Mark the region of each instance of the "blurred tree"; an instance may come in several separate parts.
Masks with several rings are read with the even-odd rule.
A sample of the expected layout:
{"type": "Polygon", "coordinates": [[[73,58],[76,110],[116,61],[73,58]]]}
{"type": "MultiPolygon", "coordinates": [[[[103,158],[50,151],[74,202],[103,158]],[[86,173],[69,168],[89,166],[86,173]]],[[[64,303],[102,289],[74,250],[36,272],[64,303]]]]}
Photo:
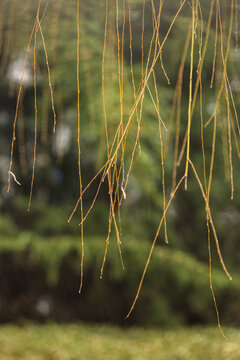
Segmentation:
{"type": "MultiPolygon", "coordinates": [[[[189,2],[139,1],[80,1],[80,60],[81,164],[84,189],[102,166],[102,171],[83,196],[84,214],[87,214],[99,190],[95,216],[89,218],[89,229],[96,226],[101,234],[110,233],[112,225],[119,232],[150,240],[154,239],[159,221],[180,177],[186,174],[189,166],[188,191],[178,191],[164,220],[165,240],[169,239],[170,245],[192,253],[201,260],[208,261],[207,227],[203,225],[209,212],[204,213],[204,203],[200,189],[188,161],[189,156],[195,166],[221,235],[229,240],[222,245],[228,262],[238,265],[238,235],[240,198],[236,195],[233,202],[229,200],[233,193],[239,194],[239,124],[238,120],[239,98],[239,87],[238,10],[237,1],[193,0],[189,2]],[[96,215],[100,224],[95,223],[96,215]],[[189,145],[190,156],[187,151],[189,145]]],[[[38,3],[30,1],[21,2],[1,0],[0,29],[0,125],[1,129],[0,158],[0,179],[2,187],[2,210],[19,189],[11,175],[11,192],[6,194],[10,142],[14,113],[21,83],[22,88],[18,111],[13,157],[13,166],[10,170],[22,185],[21,193],[29,194],[34,158],[33,138],[37,135],[37,151],[33,199],[63,206],[67,206],[77,200],[78,196],[77,101],[77,77],[76,54],[77,48],[76,1],[41,1],[39,20],[34,24],[38,3]],[[56,132],[53,133],[54,120],[49,85],[52,85],[57,121],[56,132]],[[36,103],[38,112],[37,132],[35,132],[34,111],[35,88],[37,93],[36,103]],[[33,32],[23,77],[21,81],[27,45],[32,30],[33,32]],[[36,87],[34,88],[34,63],[36,68],[36,87]],[[49,74],[46,61],[51,69],[49,74]],[[33,43],[36,35],[36,48],[33,43]]]]}

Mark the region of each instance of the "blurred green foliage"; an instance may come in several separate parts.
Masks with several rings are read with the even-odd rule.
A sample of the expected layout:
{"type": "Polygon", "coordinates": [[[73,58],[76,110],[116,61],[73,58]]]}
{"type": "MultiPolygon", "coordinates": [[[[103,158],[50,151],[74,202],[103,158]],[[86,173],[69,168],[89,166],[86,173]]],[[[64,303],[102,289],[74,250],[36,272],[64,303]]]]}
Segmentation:
{"type": "MultiPolygon", "coordinates": [[[[23,109],[26,168],[21,163],[20,128],[17,129],[14,158],[14,171],[22,186],[12,183],[12,191],[7,195],[6,187],[11,135],[19,81],[13,69],[21,69],[38,2],[22,2],[2,0],[2,15],[0,25],[3,40],[0,55],[0,154],[1,216],[0,220],[1,276],[7,296],[9,288],[14,289],[15,282],[11,267],[18,273],[18,264],[23,270],[19,280],[23,281],[25,267],[35,264],[35,277],[39,271],[39,286],[33,298],[52,287],[61,310],[64,285],[70,294],[77,290],[80,271],[79,211],[70,223],[66,222],[78,197],[77,146],[77,121],[76,48],[77,42],[76,1],[49,1],[42,22],[51,71],[57,115],[57,133],[52,135],[52,117],[44,52],[39,33],[37,41],[38,142],[35,181],[31,211],[27,213],[27,196],[29,192],[33,157],[34,114],[33,67],[33,47],[31,46],[27,67],[30,79],[24,86],[23,109]],[[62,289],[61,284],[63,274],[66,278],[62,289]],[[65,265],[69,274],[63,271],[65,265]]],[[[127,198],[123,202],[121,220],[122,248],[127,267],[125,273],[121,269],[118,254],[114,246],[110,247],[106,267],[106,282],[98,280],[108,226],[109,196],[106,180],[102,185],[98,200],[84,226],[86,237],[86,274],[84,296],[74,301],[84,303],[78,314],[92,320],[103,320],[124,323],[123,318],[128,310],[146,260],[149,247],[157,228],[163,209],[161,157],[157,116],[150,95],[145,93],[140,139],[126,192],[127,198]]],[[[188,184],[188,191],[179,190],[169,210],[167,220],[170,245],[168,250],[163,247],[156,249],[149,268],[133,323],[170,326],[174,324],[216,322],[209,288],[208,269],[207,229],[205,225],[205,206],[195,179],[191,173],[188,184]]],[[[106,160],[106,145],[102,104],[102,61],[105,9],[104,1],[90,0],[80,2],[80,81],[82,165],[83,183],[85,187],[106,160]]],[[[224,258],[233,275],[237,274],[240,257],[239,235],[240,231],[240,179],[239,163],[233,142],[233,162],[236,198],[231,202],[228,154],[226,143],[226,115],[223,99],[218,118],[215,161],[210,203],[224,258]]],[[[163,50],[163,61],[170,80],[170,87],[163,74],[159,63],[156,67],[157,85],[160,97],[160,113],[168,127],[177,75],[191,15],[191,7],[185,6],[173,28],[163,50]]],[[[112,141],[118,124],[120,111],[119,98],[115,12],[115,2],[109,1],[109,23],[105,64],[105,93],[110,142],[112,141]]],[[[239,307],[237,303],[240,287],[237,276],[230,285],[219,268],[219,263],[213,243],[214,283],[221,314],[226,321],[239,322],[239,307]]],[[[215,88],[210,89],[215,33],[215,25],[213,20],[202,76],[203,88],[203,117],[205,122],[211,114],[216,98],[215,88]]],[[[133,68],[137,89],[141,78],[141,52],[142,1],[132,1],[133,68]]],[[[124,47],[124,101],[123,120],[126,125],[134,99],[131,83],[129,24],[126,16],[124,47]]],[[[203,182],[199,105],[197,100],[191,131],[191,157],[203,182]]],[[[180,146],[182,145],[187,124],[188,88],[190,57],[188,52],[184,69],[181,110],[180,146]]],[[[234,36],[232,36],[228,72],[238,112],[239,109],[239,87],[237,87],[239,51],[234,49],[234,36]]],[[[173,129],[163,133],[164,143],[169,136],[168,153],[165,160],[166,192],[168,200],[171,193],[175,122],[174,118],[173,129]]],[[[179,2],[165,2],[161,20],[160,39],[164,39],[179,2]]],[[[145,10],[144,49],[144,66],[152,33],[152,11],[150,1],[145,10]]],[[[134,118],[126,147],[126,169],[129,165],[137,130],[137,119],[134,118]]],[[[204,130],[207,170],[210,165],[213,124],[204,130]]],[[[84,210],[88,211],[97,189],[99,177],[84,195],[84,210]]],[[[228,28],[229,7],[223,0],[223,31],[225,40],[228,28]]],[[[209,0],[201,0],[205,30],[209,7],[209,0]]],[[[28,312],[28,303],[23,302],[26,316],[35,317],[34,309],[28,312]]],[[[178,178],[184,173],[184,160],[177,169],[178,178]]],[[[123,23],[123,13],[119,12],[119,28],[121,33],[123,23]]],[[[34,291],[34,280],[30,276],[28,291],[34,291]]],[[[194,82],[196,79],[197,55],[194,59],[194,82]]],[[[154,93],[153,81],[149,80],[149,90],[154,93]]],[[[217,80],[221,75],[221,69],[216,68],[217,80]]],[[[163,242],[163,235],[161,231],[159,242],[163,242]]],[[[112,235],[111,244],[116,242],[112,235]]],[[[217,65],[221,60],[218,54],[217,65]]],[[[154,0],[156,8],[159,2],[154,0]]]]}
{"type": "MultiPolygon", "coordinates": [[[[0,280],[3,291],[1,295],[1,321],[10,320],[14,317],[18,318],[20,314],[26,318],[49,319],[59,321],[78,320],[112,322],[124,325],[134,324],[138,325],[161,326],[167,327],[197,323],[207,324],[216,322],[216,316],[209,287],[209,280],[208,267],[184,252],[157,246],[151,260],[148,271],[139,300],[134,311],[129,320],[124,320],[136,292],[149,250],[149,245],[140,239],[135,240],[131,237],[124,238],[122,246],[123,256],[126,269],[122,270],[115,238],[111,241],[104,272],[103,281],[99,279],[105,244],[104,238],[96,237],[86,237],[85,246],[85,253],[84,288],[81,295],[77,295],[77,288],[79,280],[79,260],[81,253],[81,244],[77,236],[68,236],[41,237],[35,233],[24,232],[12,238],[1,236],[0,247],[0,280]],[[45,294],[49,294],[54,307],[46,316],[39,314],[35,307],[38,301],[45,294]]],[[[237,274],[232,274],[234,280],[230,283],[222,271],[214,269],[213,274],[215,293],[218,301],[221,317],[224,323],[239,324],[239,302],[240,284],[237,274]]]]}

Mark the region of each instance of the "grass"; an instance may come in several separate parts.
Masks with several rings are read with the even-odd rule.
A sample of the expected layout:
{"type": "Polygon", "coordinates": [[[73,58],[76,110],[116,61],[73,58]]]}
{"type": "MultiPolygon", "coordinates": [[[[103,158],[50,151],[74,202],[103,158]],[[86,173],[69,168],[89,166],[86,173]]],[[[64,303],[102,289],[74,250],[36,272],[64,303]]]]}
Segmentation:
{"type": "Polygon", "coordinates": [[[227,340],[222,337],[217,327],[213,328],[192,328],[162,331],[164,330],[123,329],[107,326],[71,325],[63,325],[49,324],[47,325],[26,325],[21,327],[14,325],[1,326],[0,331],[0,358],[4,360],[18,359],[39,360],[65,360],[93,359],[106,360],[110,359],[123,360],[138,359],[151,360],[189,360],[240,360],[240,330],[229,328],[226,329],[227,340]]]}

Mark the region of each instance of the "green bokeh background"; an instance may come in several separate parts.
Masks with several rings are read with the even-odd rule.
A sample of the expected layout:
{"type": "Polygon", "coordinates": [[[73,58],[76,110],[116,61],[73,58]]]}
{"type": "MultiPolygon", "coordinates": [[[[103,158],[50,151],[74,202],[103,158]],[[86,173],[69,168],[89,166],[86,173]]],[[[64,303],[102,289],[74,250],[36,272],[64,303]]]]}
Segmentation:
{"type": "MultiPolygon", "coordinates": [[[[41,22],[49,57],[57,118],[57,132],[52,134],[53,122],[44,52],[39,32],[37,39],[37,87],[38,129],[36,169],[31,211],[27,212],[33,157],[34,119],[33,46],[31,46],[27,64],[19,122],[24,125],[23,133],[17,125],[13,170],[22,187],[12,181],[10,194],[6,192],[12,129],[21,70],[38,3],[30,1],[1,0],[0,36],[1,40],[0,67],[0,179],[1,191],[0,210],[0,276],[1,292],[0,322],[31,320],[43,322],[51,320],[61,322],[75,321],[108,322],[120,325],[157,326],[171,327],[184,325],[217,323],[209,284],[206,216],[204,202],[193,172],[189,171],[188,192],[181,186],[170,207],[167,218],[169,245],[165,245],[163,229],[161,231],[137,305],[129,321],[125,318],[135,294],[163,209],[161,157],[157,115],[149,93],[145,93],[140,138],[141,150],[137,147],[134,163],[126,191],[127,197],[122,206],[121,227],[122,250],[126,269],[122,270],[113,230],[103,281],[99,279],[108,227],[109,199],[107,181],[103,183],[97,201],[84,226],[86,252],[83,293],[78,295],[81,251],[80,228],[80,212],[77,211],[71,222],[66,222],[79,195],[77,160],[77,106],[76,51],[77,42],[76,1],[42,1],[41,15],[47,5],[41,22]],[[48,311],[39,311],[38,304],[42,301],[49,305],[48,311]],[[24,134],[25,164],[22,157],[21,134],[24,134]]],[[[240,286],[239,280],[240,186],[239,160],[232,134],[235,193],[234,200],[230,199],[230,170],[228,157],[226,108],[222,97],[217,118],[216,148],[210,204],[224,259],[234,279],[230,283],[220,267],[212,235],[213,281],[221,318],[226,325],[239,325],[240,306],[239,302],[240,286]]],[[[102,58],[104,35],[105,5],[103,1],[80,1],[80,96],[81,118],[81,153],[83,184],[84,188],[107,159],[102,100],[102,58]]],[[[186,4],[178,18],[163,49],[163,61],[170,80],[169,86],[158,62],[155,69],[160,100],[160,115],[168,128],[179,65],[191,17],[191,8],[186,4]]],[[[119,92],[117,71],[117,46],[115,16],[115,2],[109,1],[109,23],[105,64],[105,94],[110,143],[113,139],[120,118],[119,92]]],[[[214,15],[202,74],[203,92],[203,118],[205,123],[212,112],[222,72],[219,37],[215,85],[210,89],[215,33],[214,15]]],[[[130,1],[132,13],[132,28],[133,70],[137,88],[141,79],[141,65],[142,1],[130,1]]],[[[128,9],[126,2],[126,16],[124,46],[124,99],[123,121],[125,125],[134,100],[130,65],[128,9]]],[[[190,156],[203,182],[203,171],[200,132],[199,98],[192,119],[190,156]]],[[[228,68],[228,73],[237,111],[239,110],[239,84],[238,80],[240,52],[235,46],[235,30],[233,30],[228,68]]],[[[169,135],[168,151],[165,160],[166,195],[168,200],[171,192],[176,117],[171,131],[167,132],[162,128],[164,143],[169,135]]],[[[181,113],[180,147],[186,130],[189,84],[190,55],[188,50],[183,77],[181,113]]],[[[169,1],[164,4],[159,36],[162,41],[177,10],[178,1],[169,1]]],[[[152,32],[152,5],[148,1],[145,8],[144,61],[145,66],[152,32]]],[[[126,148],[126,169],[129,165],[137,129],[137,120],[134,116],[126,148]]],[[[207,175],[210,167],[213,122],[204,131],[207,175]]],[[[221,1],[225,51],[230,12],[229,1],[221,1]]],[[[85,212],[90,207],[98,185],[98,179],[87,192],[83,202],[85,212]]],[[[210,1],[201,0],[204,31],[204,38],[210,1]]],[[[195,45],[193,85],[197,77],[198,49],[195,45]]],[[[177,169],[178,180],[184,173],[185,161],[177,169]]],[[[123,10],[119,14],[119,32],[123,31],[123,10]]],[[[154,95],[154,86],[151,78],[148,85],[154,95]]]]}

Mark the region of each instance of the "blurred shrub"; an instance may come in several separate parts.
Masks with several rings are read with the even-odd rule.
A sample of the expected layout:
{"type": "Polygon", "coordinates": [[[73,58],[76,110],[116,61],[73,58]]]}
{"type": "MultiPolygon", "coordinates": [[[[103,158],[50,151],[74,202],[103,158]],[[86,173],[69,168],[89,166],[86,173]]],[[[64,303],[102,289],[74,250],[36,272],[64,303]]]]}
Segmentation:
{"type": "Polygon", "coordinates": [[[0,220],[0,233],[5,236],[5,235],[14,236],[17,234],[17,228],[11,217],[8,215],[1,215],[0,220]]]}
{"type": "MultiPolygon", "coordinates": [[[[75,321],[79,320],[99,322],[110,322],[122,325],[167,326],[202,323],[211,323],[216,324],[216,317],[209,287],[208,267],[204,265],[185,253],[168,249],[164,247],[157,247],[154,252],[143,286],[140,297],[130,318],[125,321],[125,317],[130,307],[136,292],[149,249],[149,245],[142,241],[129,238],[123,240],[122,249],[126,270],[122,270],[115,240],[112,238],[102,281],[99,278],[102,255],[104,254],[105,238],[85,238],[85,257],[84,286],[81,296],[78,292],[80,273],[80,265],[81,243],[80,238],[73,237],[43,238],[27,232],[16,238],[1,239],[0,244],[0,321],[2,322],[24,318],[43,320],[66,321],[75,321]]],[[[222,271],[214,270],[213,275],[216,295],[223,323],[239,323],[240,317],[240,306],[238,301],[240,293],[240,281],[233,276],[233,282],[229,282],[222,271]]]]}
{"type": "MultiPolygon", "coordinates": [[[[33,199],[30,212],[25,211],[27,208],[28,198],[23,196],[18,196],[5,203],[1,206],[0,230],[0,234],[5,235],[14,236],[20,231],[31,231],[43,236],[64,235],[76,235],[80,234],[80,228],[79,226],[80,218],[77,214],[72,218],[71,222],[68,222],[68,218],[73,210],[73,205],[63,204],[56,206],[51,205],[37,199],[33,199]]],[[[91,223],[87,220],[85,223],[86,232],[91,236],[98,234],[105,234],[107,230],[107,221],[104,227],[102,220],[105,214],[106,219],[108,219],[108,208],[101,204],[97,204],[91,214],[91,223]]]]}

